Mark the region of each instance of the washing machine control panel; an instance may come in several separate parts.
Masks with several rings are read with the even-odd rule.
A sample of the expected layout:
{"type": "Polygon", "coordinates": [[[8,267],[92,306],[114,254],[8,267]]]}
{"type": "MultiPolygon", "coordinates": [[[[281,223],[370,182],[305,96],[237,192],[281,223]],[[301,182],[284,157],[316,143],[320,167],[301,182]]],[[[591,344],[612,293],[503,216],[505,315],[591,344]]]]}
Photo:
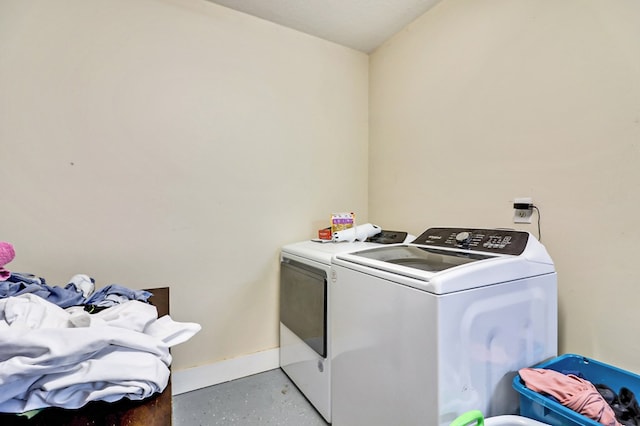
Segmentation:
{"type": "Polygon", "coordinates": [[[417,237],[413,242],[415,244],[464,249],[502,254],[518,255],[522,254],[526,247],[529,236],[527,232],[511,230],[497,229],[479,229],[457,228],[430,228],[417,237]]]}

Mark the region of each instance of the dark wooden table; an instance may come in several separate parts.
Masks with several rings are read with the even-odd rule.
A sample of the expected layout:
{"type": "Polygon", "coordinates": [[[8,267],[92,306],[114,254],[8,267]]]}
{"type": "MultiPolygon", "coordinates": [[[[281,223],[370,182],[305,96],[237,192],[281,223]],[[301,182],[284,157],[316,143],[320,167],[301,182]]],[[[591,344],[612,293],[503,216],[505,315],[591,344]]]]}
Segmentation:
{"type": "MultiPolygon", "coordinates": [[[[74,410],[55,408],[47,408],[31,419],[13,414],[6,414],[0,413],[0,425],[5,426],[13,425],[40,426],[158,426],[170,426],[172,422],[172,408],[171,379],[162,394],[155,394],[145,400],[135,401],[124,399],[111,403],[100,401],[93,401],[81,408],[74,410]]],[[[169,314],[169,287],[148,289],[153,295],[149,301],[158,308],[158,317],[169,314]]]]}

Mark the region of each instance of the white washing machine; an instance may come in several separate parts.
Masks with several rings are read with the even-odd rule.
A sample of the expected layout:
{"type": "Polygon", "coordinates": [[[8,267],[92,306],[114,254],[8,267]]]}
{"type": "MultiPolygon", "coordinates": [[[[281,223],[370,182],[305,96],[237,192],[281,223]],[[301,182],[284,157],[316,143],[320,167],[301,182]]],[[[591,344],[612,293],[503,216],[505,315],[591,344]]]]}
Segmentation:
{"type": "Polygon", "coordinates": [[[410,244],[399,244],[335,255],[331,279],[336,279],[330,298],[332,322],[332,417],[334,426],[447,425],[462,413],[479,409],[487,416],[517,414],[519,398],[510,383],[518,370],[557,355],[557,277],[553,262],[543,245],[529,233],[511,230],[444,228],[433,228],[426,231],[410,244]]]}
{"type": "Polygon", "coordinates": [[[281,252],[280,293],[280,366],[327,422],[331,422],[331,354],[330,317],[328,313],[329,299],[332,291],[329,281],[332,257],[338,253],[365,249],[380,246],[380,244],[364,242],[326,242],[305,241],[284,246],[281,252]]]}

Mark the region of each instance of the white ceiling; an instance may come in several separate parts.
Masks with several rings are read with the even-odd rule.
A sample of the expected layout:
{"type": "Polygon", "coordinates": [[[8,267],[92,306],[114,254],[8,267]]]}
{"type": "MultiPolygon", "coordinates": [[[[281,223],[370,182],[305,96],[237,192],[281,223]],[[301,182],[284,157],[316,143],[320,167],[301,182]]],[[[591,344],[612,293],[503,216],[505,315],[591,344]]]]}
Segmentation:
{"type": "Polygon", "coordinates": [[[294,29],[367,53],[372,52],[385,41],[441,0],[208,0],[218,4],[242,12],[294,29]]]}

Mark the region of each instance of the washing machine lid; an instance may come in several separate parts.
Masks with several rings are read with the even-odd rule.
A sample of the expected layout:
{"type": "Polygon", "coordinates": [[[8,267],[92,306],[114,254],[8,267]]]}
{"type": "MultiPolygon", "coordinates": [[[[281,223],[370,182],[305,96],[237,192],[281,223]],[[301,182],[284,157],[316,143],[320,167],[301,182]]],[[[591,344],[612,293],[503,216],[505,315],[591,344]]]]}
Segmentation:
{"type": "MultiPolygon", "coordinates": [[[[410,244],[411,245],[399,245],[383,248],[355,252],[353,254],[356,259],[367,259],[379,262],[384,262],[382,264],[363,262],[364,263],[380,265],[389,264],[388,268],[392,270],[399,270],[390,265],[396,265],[401,267],[415,269],[421,271],[434,273],[458,266],[487,259],[493,258],[494,256],[471,252],[446,250],[438,249],[433,247],[410,244]]],[[[418,273],[420,277],[423,274],[418,273]]]]}
{"type": "Polygon", "coordinates": [[[555,272],[554,265],[545,248],[530,233],[521,231],[456,228],[430,228],[410,244],[399,244],[335,255],[334,264],[350,266],[372,275],[380,275],[428,291],[441,294],[510,281],[555,272]]]}
{"type": "Polygon", "coordinates": [[[377,243],[363,242],[332,242],[322,243],[310,240],[289,244],[282,247],[282,255],[286,256],[288,254],[300,257],[327,265],[330,265],[333,256],[339,253],[361,250],[381,246],[377,243]]]}

